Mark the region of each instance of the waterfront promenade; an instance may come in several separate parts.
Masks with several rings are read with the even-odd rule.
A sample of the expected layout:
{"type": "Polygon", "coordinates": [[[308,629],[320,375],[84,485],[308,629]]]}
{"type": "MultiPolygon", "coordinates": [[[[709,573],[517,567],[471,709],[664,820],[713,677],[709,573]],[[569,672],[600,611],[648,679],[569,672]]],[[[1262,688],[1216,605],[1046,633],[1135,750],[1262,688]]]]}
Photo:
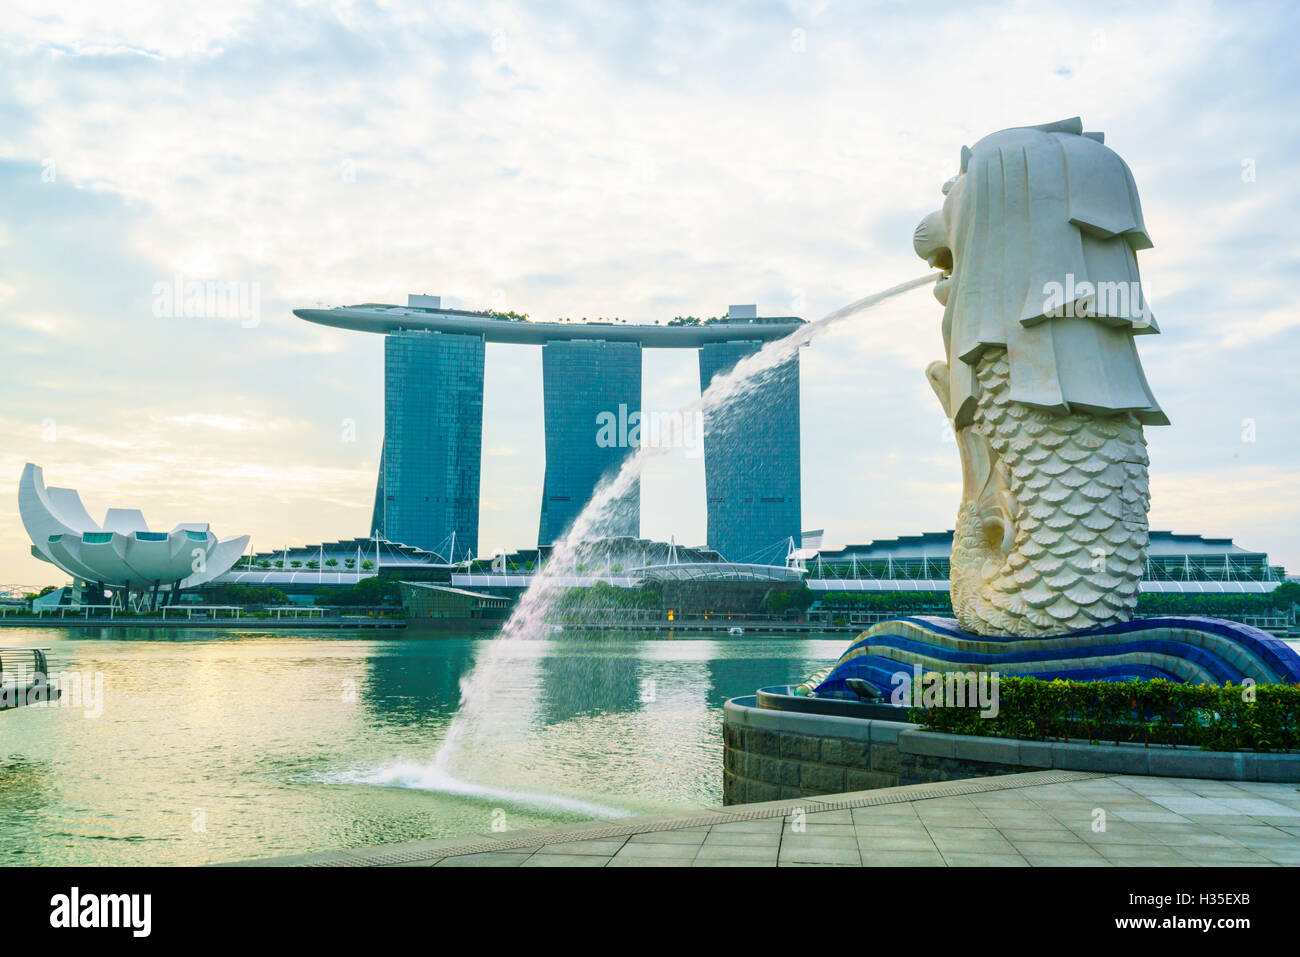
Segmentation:
{"type": "Polygon", "coordinates": [[[955,866],[1300,866],[1300,788],[1287,784],[1111,775],[1066,771],[1037,772],[873,790],[664,815],[310,854],[243,863],[277,866],[955,866]]]}

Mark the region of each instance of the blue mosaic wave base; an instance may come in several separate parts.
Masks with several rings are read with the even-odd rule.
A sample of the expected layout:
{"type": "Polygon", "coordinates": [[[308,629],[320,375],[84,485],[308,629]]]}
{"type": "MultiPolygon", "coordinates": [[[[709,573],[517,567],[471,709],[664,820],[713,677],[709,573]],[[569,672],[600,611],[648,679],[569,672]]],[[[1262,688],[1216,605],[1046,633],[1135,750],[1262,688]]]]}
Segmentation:
{"type": "Polygon", "coordinates": [[[858,636],[814,691],[820,697],[857,698],[845,683],[850,677],[867,680],[888,695],[895,686],[891,677],[902,670],[910,674],[917,664],[925,671],[994,671],[1006,676],[1118,681],[1155,678],[1198,684],[1238,683],[1248,678],[1260,683],[1300,684],[1300,654],[1285,642],[1258,628],[1218,619],[1195,617],[1159,617],[1127,622],[1092,630],[1047,637],[1031,638],[978,636],[962,631],[954,619],[917,616],[880,622],[858,636]]]}

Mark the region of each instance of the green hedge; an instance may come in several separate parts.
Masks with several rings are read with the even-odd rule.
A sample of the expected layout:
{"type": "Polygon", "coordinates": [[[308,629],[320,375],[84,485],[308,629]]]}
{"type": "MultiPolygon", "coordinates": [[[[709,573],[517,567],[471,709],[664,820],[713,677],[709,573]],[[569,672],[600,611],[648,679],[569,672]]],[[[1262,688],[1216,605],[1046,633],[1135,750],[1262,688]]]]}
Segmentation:
{"type": "Polygon", "coordinates": [[[1251,689],[1256,700],[1247,702],[1243,687],[1180,684],[1158,679],[1121,682],[1043,680],[1003,676],[999,682],[999,714],[993,718],[981,718],[978,707],[912,708],[912,720],[928,730],[957,734],[1044,740],[1085,739],[1094,742],[1130,742],[1167,745],[1194,745],[1210,751],[1279,751],[1300,749],[1300,686],[1258,684],[1251,689]]]}

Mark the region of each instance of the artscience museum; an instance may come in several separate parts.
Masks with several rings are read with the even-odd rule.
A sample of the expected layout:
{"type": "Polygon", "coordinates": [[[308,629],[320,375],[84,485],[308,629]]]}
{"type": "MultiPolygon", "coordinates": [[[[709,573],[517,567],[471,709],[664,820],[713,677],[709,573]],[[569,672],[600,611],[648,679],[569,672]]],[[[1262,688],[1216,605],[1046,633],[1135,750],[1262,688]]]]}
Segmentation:
{"type": "Polygon", "coordinates": [[[73,577],[77,604],[110,603],[117,607],[144,610],[175,602],[183,590],[203,585],[229,570],[249,543],[248,535],[219,540],[207,523],[181,523],[169,532],[151,531],[138,509],[108,508],[101,525],[91,518],[75,489],[45,486],[42,469],[28,462],[20,479],[19,508],[22,521],[32,541],[32,555],[51,563],[73,577]]]}

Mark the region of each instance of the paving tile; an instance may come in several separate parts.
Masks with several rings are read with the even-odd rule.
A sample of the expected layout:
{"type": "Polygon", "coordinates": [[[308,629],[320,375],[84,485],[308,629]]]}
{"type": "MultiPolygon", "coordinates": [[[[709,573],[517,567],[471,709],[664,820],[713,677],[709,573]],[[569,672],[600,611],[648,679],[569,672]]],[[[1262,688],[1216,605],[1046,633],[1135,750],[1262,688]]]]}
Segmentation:
{"type": "Polygon", "coordinates": [[[853,821],[851,809],[837,809],[839,810],[808,812],[805,817],[807,824],[824,824],[851,825],[853,821]]]}
{"type": "Polygon", "coordinates": [[[620,854],[609,860],[606,867],[689,867],[692,863],[692,859],[688,857],[660,858],[630,857],[620,854]]]}
{"type": "Polygon", "coordinates": [[[928,829],[931,838],[940,852],[955,851],[980,851],[1010,853],[1013,847],[996,828],[943,828],[933,827],[928,829]]]}
{"type": "Polygon", "coordinates": [[[815,837],[809,838],[796,835],[788,835],[782,839],[780,846],[782,852],[789,848],[816,850],[839,851],[858,853],[858,843],[856,837],[851,836],[841,837],[815,837]]]}
{"type": "Polygon", "coordinates": [[[641,859],[660,858],[674,858],[688,862],[695,857],[700,848],[696,845],[639,843],[635,844],[628,843],[614,856],[641,859]]]}
{"type": "Polygon", "coordinates": [[[855,843],[850,847],[822,847],[793,844],[783,842],[778,859],[778,863],[848,864],[861,865],[861,857],[855,843]]]}
{"type": "Polygon", "coordinates": [[[955,828],[989,828],[992,820],[977,812],[967,813],[946,812],[925,814],[920,815],[921,822],[928,828],[932,827],[955,828]]]}
{"type": "Polygon", "coordinates": [[[907,836],[926,836],[928,832],[926,827],[918,821],[887,824],[876,823],[855,825],[854,832],[860,838],[864,837],[907,836]]]}
{"type": "Polygon", "coordinates": [[[1020,841],[1039,842],[1061,842],[1068,843],[1080,841],[1079,835],[1066,827],[1059,826],[1052,828],[1000,828],[999,830],[1003,837],[1012,842],[1020,841]]]}
{"type": "Polygon", "coordinates": [[[774,864],[779,854],[776,846],[766,847],[739,845],[716,845],[704,844],[695,857],[695,861],[728,861],[740,863],[774,864]]]}
{"type": "Polygon", "coordinates": [[[1173,849],[1181,856],[1195,863],[1205,866],[1232,865],[1251,863],[1262,865],[1273,863],[1261,852],[1240,846],[1187,846],[1173,849]]]}
{"type": "Polygon", "coordinates": [[[947,852],[943,854],[944,862],[951,867],[1025,867],[1029,865],[1026,859],[1017,853],[1013,854],[993,854],[962,852],[947,852]]]}
{"type": "Polygon", "coordinates": [[[861,852],[861,862],[863,866],[876,867],[896,867],[945,866],[945,861],[937,850],[885,850],[864,848],[861,852]]]}
{"type": "Polygon", "coordinates": [[[1266,825],[1219,824],[1210,826],[1210,830],[1244,846],[1266,846],[1271,847],[1300,846],[1300,837],[1288,834],[1285,830],[1266,825]]]}
{"type": "Polygon", "coordinates": [[[544,846],[537,852],[551,855],[588,855],[610,857],[620,850],[625,845],[625,839],[598,840],[550,843],[544,846]]]}
{"type": "Polygon", "coordinates": [[[857,832],[857,842],[861,850],[934,850],[935,846],[928,833],[922,829],[904,831],[885,828],[859,828],[857,832]]]}
{"type": "Polygon", "coordinates": [[[1156,834],[1145,828],[1127,822],[1113,821],[1108,823],[1105,830],[1096,831],[1089,827],[1074,828],[1070,829],[1082,842],[1092,845],[1128,844],[1135,845],[1156,845],[1164,843],[1156,834]]]}
{"type": "Polygon", "coordinates": [[[1109,861],[1095,850],[1085,845],[1065,843],[1017,842],[1014,847],[1032,866],[1061,866],[1108,865],[1109,861]]]}
{"type": "Polygon", "coordinates": [[[1246,824],[1262,824],[1279,828],[1293,825],[1300,823],[1300,819],[1288,816],[1258,815],[1252,815],[1247,818],[1240,819],[1239,823],[1246,824]]]}
{"type": "Polygon", "coordinates": [[[413,861],[406,861],[382,865],[379,866],[389,867],[404,868],[427,867],[436,866],[444,858],[432,858],[424,859],[413,861]]]}
{"type": "Polygon", "coordinates": [[[1232,846],[1235,842],[1225,836],[1204,830],[1192,825],[1183,825],[1171,830],[1157,830],[1153,827],[1150,832],[1163,844],[1174,847],[1189,846],[1232,846]]]}
{"type": "Polygon", "coordinates": [[[787,822],[783,832],[784,838],[795,837],[841,837],[852,838],[856,832],[853,823],[837,824],[808,824],[800,826],[787,822]]]}
{"type": "Polygon", "coordinates": [[[859,865],[853,864],[814,862],[790,861],[780,861],[777,866],[782,868],[803,867],[858,867],[859,865]]]}
{"type": "Polygon", "coordinates": [[[650,843],[699,845],[705,840],[708,834],[708,828],[693,828],[691,829],[679,829],[647,832],[635,834],[628,838],[628,843],[650,843]]]}
{"type": "MultiPolygon", "coordinates": [[[[1031,811],[1021,813],[1041,817],[1048,817],[1054,820],[1073,822],[1087,822],[1093,819],[1099,808],[1108,814],[1112,812],[1105,802],[1095,801],[1091,801],[1083,803],[1074,802],[1062,803],[1042,803],[1031,811]]],[[[1157,810],[1164,810],[1150,805],[1157,810]]]]}
{"type": "MultiPolygon", "coordinates": [[[[1004,811],[988,809],[986,813],[987,822],[997,827],[1018,828],[1050,828],[1059,826],[1062,822],[1060,817],[1041,811],[1004,811]]],[[[1086,820],[1092,820],[1090,815],[1086,820]]],[[[1066,816],[1072,820],[1073,816],[1066,816]]]]}
{"type": "Polygon", "coordinates": [[[1170,811],[1181,815],[1210,814],[1214,815],[1242,813],[1231,809],[1216,799],[1198,796],[1162,796],[1153,798],[1154,802],[1170,811]]]}
{"type": "Polygon", "coordinates": [[[450,856],[442,858],[432,866],[443,867],[469,867],[490,866],[517,867],[524,863],[534,853],[530,851],[490,851],[475,854],[450,856]]]}
{"type": "Polygon", "coordinates": [[[1120,819],[1137,823],[1177,823],[1184,824],[1189,823],[1188,819],[1171,811],[1162,809],[1136,811],[1120,810],[1108,813],[1120,819]]]}
{"type": "Polygon", "coordinates": [[[755,861],[728,859],[704,859],[698,857],[690,863],[690,867],[777,867],[777,861],[774,855],[770,860],[753,860],[755,861]]]}
{"type": "Polygon", "coordinates": [[[778,834],[783,830],[783,818],[770,818],[730,822],[713,825],[710,829],[711,834],[721,833],[752,832],[774,832],[778,834]]]}
{"type": "Polygon", "coordinates": [[[1118,868],[1139,868],[1160,867],[1172,868],[1176,867],[1193,869],[1200,866],[1182,857],[1175,860],[1157,860],[1150,862],[1146,862],[1136,859],[1110,859],[1112,866],[1118,868]]]}
{"type": "Polygon", "coordinates": [[[527,859],[521,866],[526,867],[603,867],[611,858],[603,856],[563,854],[551,854],[538,852],[527,859]]]}
{"type": "Polygon", "coordinates": [[[905,814],[891,813],[884,813],[877,809],[854,809],[854,826],[921,826],[921,819],[913,812],[905,814]]]}
{"type": "Polygon", "coordinates": [[[1137,865],[1164,866],[1175,866],[1187,863],[1187,859],[1180,854],[1178,849],[1164,845],[1110,844],[1112,845],[1097,845],[1094,849],[1104,857],[1115,862],[1133,862],[1137,865]]]}
{"type": "Polygon", "coordinates": [[[972,795],[968,796],[970,803],[977,808],[993,807],[1008,808],[1020,808],[1031,809],[1036,806],[1029,798],[1016,791],[999,791],[972,795]]]}
{"type": "Polygon", "coordinates": [[[1292,846],[1288,847],[1268,847],[1252,848],[1262,857],[1277,864],[1296,865],[1300,864],[1300,848],[1292,846]]]}
{"type": "Polygon", "coordinates": [[[769,831],[763,832],[740,832],[720,831],[715,828],[705,839],[702,846],[734,846],[769,847],[774,850],[780,846],[782,835],[778,832],[769,831]]]}

